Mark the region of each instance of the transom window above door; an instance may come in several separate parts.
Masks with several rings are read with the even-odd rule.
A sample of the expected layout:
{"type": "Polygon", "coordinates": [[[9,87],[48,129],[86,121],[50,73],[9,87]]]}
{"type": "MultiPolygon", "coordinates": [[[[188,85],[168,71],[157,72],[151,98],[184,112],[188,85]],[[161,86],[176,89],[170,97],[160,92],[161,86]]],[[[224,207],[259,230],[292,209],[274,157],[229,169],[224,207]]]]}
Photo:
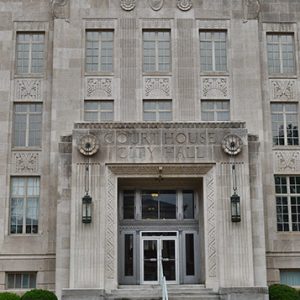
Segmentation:
{"type": "Polygon", "coordinates": [[[123,190],[121,198],[121,219],[127,220],[138,219],[146,220],[185,219],[194,219],[195,217],[196,204],[194,191],[190,190],[152,190],[149,189],[145,190],[123,190]]]}

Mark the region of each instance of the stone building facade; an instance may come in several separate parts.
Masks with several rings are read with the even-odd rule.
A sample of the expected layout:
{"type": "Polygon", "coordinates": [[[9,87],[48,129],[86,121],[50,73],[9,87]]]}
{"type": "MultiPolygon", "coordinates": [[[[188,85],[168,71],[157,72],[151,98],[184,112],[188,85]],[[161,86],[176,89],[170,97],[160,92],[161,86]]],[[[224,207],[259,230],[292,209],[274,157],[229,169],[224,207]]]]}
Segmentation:
{"type": "Polygon", "coordinates": [[[257,299],[268,299],[267,284],[281,282],[295,286],[300,285],[300,153],[298,128],[299,124],[299,52],[300,4],[298,0],[15,0],[0,0],[0,91],[1,113],[0,181],[2,190],[0,201],[0,290],[20,291],[34,287],[55,290],[60,299],[122,299],[136,291],[136,297],[145,289],[147,296],[141,294],[140,299],[155,298],[162,268],[174,299],[189,299],[185,292],[187,288],[205,299],[257,299]],[[233,216],[232,195],[239,195],[240,210],[237,216],[233,216]],[[83,211],[85,194],[92,198],[91,204],[83,211]]]}

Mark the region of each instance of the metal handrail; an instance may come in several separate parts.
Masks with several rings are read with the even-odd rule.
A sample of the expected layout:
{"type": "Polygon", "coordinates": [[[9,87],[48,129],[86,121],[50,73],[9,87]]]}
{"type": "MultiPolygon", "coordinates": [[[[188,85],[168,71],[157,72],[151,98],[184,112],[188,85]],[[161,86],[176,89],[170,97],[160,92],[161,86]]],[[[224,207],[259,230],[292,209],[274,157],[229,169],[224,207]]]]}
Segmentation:
{"type": "Polygon", "coordinates": [[[162,259],[160,259],[160,283],[162,291],[162,300],[168,300],[168,292],[167,288],[166,279],[164,275],[163,270],[162,259]]]}

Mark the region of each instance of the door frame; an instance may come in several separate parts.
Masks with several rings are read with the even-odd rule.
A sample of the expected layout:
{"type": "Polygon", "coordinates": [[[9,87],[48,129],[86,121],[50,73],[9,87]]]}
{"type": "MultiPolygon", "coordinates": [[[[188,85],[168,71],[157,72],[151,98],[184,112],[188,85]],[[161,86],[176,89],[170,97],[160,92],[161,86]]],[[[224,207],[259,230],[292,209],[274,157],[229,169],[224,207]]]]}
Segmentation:
{"type": "Polygon", "coordinates": [[[175,244],[175,276],[176,280],[172,281],[167,281],[168,284],[179,284],[179,235],[178,231],[141,231],[140,234],[140,270],[140,284],[159,284],[160,268],[160,262],[162,258],[162,241],[165,240],[174,240],[175,244]],[[156,281],[144,281],[144,241],[146,240],[156,240],[157,242],[157,267],[158,277],[157,275],[158,280],[156,281]],[[156,234],[163,233],[173,233],[175,234],[170,236],[156,235],[152,235],[143,236],[143,233],[158,233],[156,234]]]}

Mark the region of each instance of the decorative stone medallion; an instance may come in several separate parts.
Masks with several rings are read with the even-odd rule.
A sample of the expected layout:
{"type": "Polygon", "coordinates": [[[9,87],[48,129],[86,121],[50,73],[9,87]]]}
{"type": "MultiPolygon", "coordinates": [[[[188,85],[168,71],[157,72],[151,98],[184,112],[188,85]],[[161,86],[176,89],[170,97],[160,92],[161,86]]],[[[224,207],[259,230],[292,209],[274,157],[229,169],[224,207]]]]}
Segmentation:
{"type": "Polygon", "coordinates": [[[182,10],[185,11],[186,11],[192,8],[192,0],[177,0],[177,7],[182,10]]]}
{"type": "Polygon", "coordinates": [[[230,155],[234,155],[234,156],[240,153],[242,149],[243,143],[240,137],[234,134],[230,134],[225,136],[222,142],[222,148],[224,151],[226,153],[230,155]]]}
{"type": "Polygon", "coordinates": [[[153,10],[157,11],[161,9],[164,3],[164,0],[148,0],[150,6],[153,10]]]}
{"type": "Polygon", "coordinates": [[[136,4],[136,0],[120,0],[120,4],[122,9],[128,11],[133,10],[135,8],[136,4]]]}
{"type": "Polygon", "coordinates": [[[86,156],[90,156],[96,154],[99,149],[99,143],[97,139],[94,135],[89,134],[87,135],[83,135],[85,136],[81,137],[78,143],[78,148],[80,152],[81,153],[86,156]]]}

